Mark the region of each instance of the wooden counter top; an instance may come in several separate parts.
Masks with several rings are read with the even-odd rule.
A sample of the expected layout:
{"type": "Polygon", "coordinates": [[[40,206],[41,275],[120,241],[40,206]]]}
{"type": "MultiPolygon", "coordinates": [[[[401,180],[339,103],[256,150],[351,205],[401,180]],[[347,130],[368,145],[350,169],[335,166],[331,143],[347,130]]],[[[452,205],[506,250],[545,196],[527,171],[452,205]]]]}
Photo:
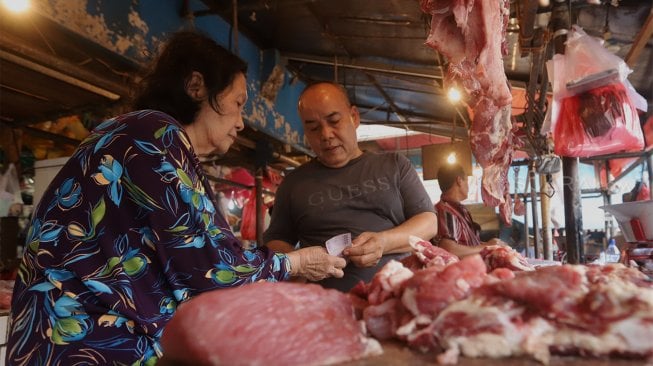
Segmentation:
{"type": "MultiPolygon", "coordinates": [[[[383,342],[384,354],[380,356],[371,357],[361,360],[338,364],[342,366],[432,366],[437,365],[436,354],[424,354],[414,351],[403,345],[397,342],[383,342]]],[[[609,359],[604,359],[552,356],[549,366],[626,366],[643,365],[648,364],[643,360],[609,359]]],[[[542,363],[525,357],[515,358],[503,358],[499,359],[479,358],[478,359],[461,357],[456,365],[461,366],[542,366],[542,363]]]]}

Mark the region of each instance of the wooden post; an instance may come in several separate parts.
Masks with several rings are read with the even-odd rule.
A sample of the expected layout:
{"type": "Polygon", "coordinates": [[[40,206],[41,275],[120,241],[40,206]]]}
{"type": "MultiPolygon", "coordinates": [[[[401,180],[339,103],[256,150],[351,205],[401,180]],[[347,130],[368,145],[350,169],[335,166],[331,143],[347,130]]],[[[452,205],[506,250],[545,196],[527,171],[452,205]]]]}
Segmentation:
{"type": "Polygon", "coordinates": [[[531,188],[530,195],[532,204],[531,209],[532,213],[533,229],[533,238],[534,258],[540,258],[540,243],[539,245],[540,239],[539,224],[537,208],[537,200],[536,181],[535,177],[536,175],[534,163],[533,162],[529,168],[530,190],[531,188]]]}
{"type": "Polygon", "coordinates": [[[552,236],[550,211],[551,213],[550,200],[550,188],[546,175],[540,175],[540,204],[542,220],[542,235],[543,257],[547,260],[553,260],[552,236]]]}
{"type": "Polygon", "coordinates": [[[526,196],[526,192],[524,192],[523,201],[525,206],[524,223],[524,228],[525,234],[524,234],[525,256],[527,257],[531,257],[530,253],[529,252],[529,247],[531,246],[529,232],[528,208],[528,196],[526,196]]]}

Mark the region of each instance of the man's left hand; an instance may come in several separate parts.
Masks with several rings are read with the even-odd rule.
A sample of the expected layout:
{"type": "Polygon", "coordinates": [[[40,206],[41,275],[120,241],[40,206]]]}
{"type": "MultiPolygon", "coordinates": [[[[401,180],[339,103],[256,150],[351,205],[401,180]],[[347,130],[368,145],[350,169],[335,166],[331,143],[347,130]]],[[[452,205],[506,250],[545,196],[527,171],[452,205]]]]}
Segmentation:
{"type": "Polygon", "coordinates": [[[352,241],[352,246],[343,250],[343,255],[355,265],[358,267],[371,267],[378,264],[384,252],[386,241],[385,237],[382,233],[364,232],[352,241]]]}

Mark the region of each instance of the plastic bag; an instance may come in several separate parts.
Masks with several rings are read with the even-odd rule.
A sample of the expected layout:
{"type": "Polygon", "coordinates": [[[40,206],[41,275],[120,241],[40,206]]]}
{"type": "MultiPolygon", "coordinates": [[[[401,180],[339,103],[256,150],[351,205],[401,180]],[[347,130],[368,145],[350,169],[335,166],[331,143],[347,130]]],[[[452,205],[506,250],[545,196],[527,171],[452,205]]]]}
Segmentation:
{"type": "Polygon", "coordinates": [[[241,236],[242,240],[249,240],[256,241],[256,189],[251,189],[249,197],[243,207],[242,214],[242,219],[240,228],[241,236]]]}
{"type": "MultiPolygon", "coordinates": [[[[559,89],[567,89],[565,90],[558,90],[559,93],[566,91],[570,96],[592,88],[570,88],[570,86],[578,83],[583,79],[587,80],[593,76],[602,74],[608,82],[617,81],[625,81],[627,77],[632,71],[623,60],[603,47],[603,41],[588,35],[578,26],[574,26],[566,42],[564,76],[564,84],[558,85],[559,89]]],[[[594,79],[595,86],[602,86],[598,79],[594,79]]],[[[592,86],[591,82],[586,85],[592,86]]],[[[559,95],[563,97],[568,95],[559,95]]]]}
{"type": "Polygon", "coordinates": [[[4,173],[5,174],[0,174],[0,217],[4,217],[8,215],[10,207],[14,204],[23,204],[16,166],[11,162],[4,173]]]}
{"type": "Polygon", "coordinates": [[[575,26],[568,38],[565,55],[556,54],[547,64],[547,70],[552,77],[553,91],[553,101],[541,130],[542,134],[552,133],[555,153],[562,156],[581,157],[625,151],[641,150],[645,146],[636,108],[646,111],[647,105],[646,100],[636,93],[626,78],[631,71],[624,61],[603,47],[599,41],[575,26]]]}
{"type": "Polygon", "coordinates": [[[553,132],[555,154],[563,156],[581,157],[606,154],[621,151],[641,150],[644,146],[644,142],[638,115],[628,96],[623,83],[614,83],[596,88],[583,93],[565,98],[561,101],[561,108],[558,121],[553,132]]]}

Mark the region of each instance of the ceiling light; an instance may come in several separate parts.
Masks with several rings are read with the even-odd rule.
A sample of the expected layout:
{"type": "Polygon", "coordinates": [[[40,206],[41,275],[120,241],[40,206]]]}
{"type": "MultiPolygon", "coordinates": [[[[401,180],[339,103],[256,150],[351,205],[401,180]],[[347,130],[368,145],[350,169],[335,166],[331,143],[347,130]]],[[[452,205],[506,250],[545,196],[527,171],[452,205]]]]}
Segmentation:
{"type": "Polygon", "coordinates": [[[453,87],[449,89],[447,95],[448,98],[451,102],[456,103],[461,100],[461,95],[460,91],[456,88],[453,88],[453,87]]]}
{"type": "Polygon", "coordinates": [[[455,152],[451,152],[448,156],[447,159],[447,163],[452,164],[456,163],[456,154],[455,152]]]}
{"type": "Polygon", "coordinates": [[[29,0],[2,0],[3,5],[8,9],[13,12],[19,13],[24,12],[29,9],[30,5],[30,4],[29,0]]]}

